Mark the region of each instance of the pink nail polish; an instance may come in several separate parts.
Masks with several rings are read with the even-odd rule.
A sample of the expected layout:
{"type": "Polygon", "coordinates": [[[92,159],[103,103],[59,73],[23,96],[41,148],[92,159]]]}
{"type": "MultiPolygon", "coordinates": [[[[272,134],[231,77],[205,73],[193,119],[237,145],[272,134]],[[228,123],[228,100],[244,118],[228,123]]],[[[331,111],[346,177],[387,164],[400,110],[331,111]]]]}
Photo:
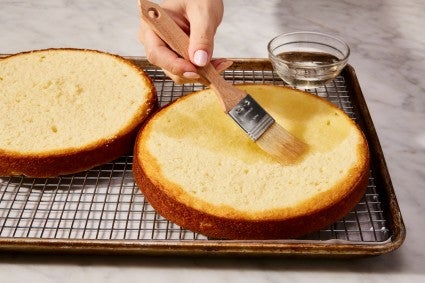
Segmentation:
{"type": "Polygon", "coordinates": [[[200,77],[199,74],[198,74],[194,72],[186,72],[182,75],[186,78],[191,79],[198,79],[200,77]]]}
{"type": "Polygon", "coordinates": [[[194,54],[194,63],[199,66],[205,66],[207,63],[208,59],[208,55],[206,51],[202,50],[197,50],[194,54]]]}
{"type": "Polygon", "coordinates": [[[229,60],[226,61],[221,63],[217,66],[216,65],[216,69],[220,72],[225,70],[231,66],[231,64],[232,66],[234,62],[229,60]]]}

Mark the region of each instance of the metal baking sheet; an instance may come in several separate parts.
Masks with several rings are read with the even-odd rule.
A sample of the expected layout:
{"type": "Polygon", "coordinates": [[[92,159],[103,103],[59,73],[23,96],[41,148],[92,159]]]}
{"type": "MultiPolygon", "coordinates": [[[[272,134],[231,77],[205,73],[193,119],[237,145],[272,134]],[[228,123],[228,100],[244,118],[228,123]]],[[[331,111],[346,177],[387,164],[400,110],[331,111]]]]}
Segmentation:
{"type": "MultiPolygon", "coordinates": [[[[144,198],[132,177],[132,155],[123,156],[115,161],[82,173],[46,179],[11,176],[0,177],[0,251],[115,254],[233,256],[293,256],[348,257],[378,255],[393,251],[403,243],[406,231],[379,141],[353,68],[348,65],[338,78],[310,92],[327,99],[345,111],[364,131],[371,149],[371,174],[367,191],[360,203],[342,219],[326,228],[301,238],[263,241],[254,240],[248,241],[209,239],[204,236],[181,228],[158,215],[144,198]]],[[[232,83],[284,84],[273,71],[267,59],[234,59],[234,65],[222,75],[232,83]]],[[[202,85],[195,84],[177,85],[167,78],[162,71],[151,65],[143,58],[130,57],[134,62],[143,68],[152,79],[156,87],[160,106],[164,106],[182,95],[202,89],[202,85]]]]}

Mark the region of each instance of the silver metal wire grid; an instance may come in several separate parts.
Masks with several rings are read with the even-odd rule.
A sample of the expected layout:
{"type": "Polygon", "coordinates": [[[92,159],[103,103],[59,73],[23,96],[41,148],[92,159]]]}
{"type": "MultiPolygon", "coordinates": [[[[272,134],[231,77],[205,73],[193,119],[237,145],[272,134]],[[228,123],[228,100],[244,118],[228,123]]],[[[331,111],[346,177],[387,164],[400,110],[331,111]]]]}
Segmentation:
{"type": "MultiPolygon", "coordinates": [[[[134,181],[132,175],[132,155],[127,155],[102,166],[77,174],[55,178],[39,179],[16,176],[0,177],[0,238],[29,239],[73,239],[143,241],[215,241],[217,241],[181,228],[158,215],[146,201],[134,181]]],[[[345,242],[362,243],[386,242],[391,238],[391,232],[387,227],[379,190],[375,184],[374,174],[372,170],[367,192],[355,209],[339,221],[329,227],[297,240],[304,241],[327,241],[340,240],[345,242]]],[[[203,86],[196,84],[176,85],[164,75],[162,71],[153,68],[145,70],[153,80],[157,89],[159,104],[163,106],[187,93],[202,89],[203,86]]],[[[316,95],[324,97],[345,111],[352,119],[356,119],[356,113],[351,103],[344,77],[339,76],[335,80],[312,91],[316,95]]],[[[283,84],[274,72],[267,70],[242,70],[235,69],[224,72],[224,78],[234,83],[246,83],[283,84]]]]}

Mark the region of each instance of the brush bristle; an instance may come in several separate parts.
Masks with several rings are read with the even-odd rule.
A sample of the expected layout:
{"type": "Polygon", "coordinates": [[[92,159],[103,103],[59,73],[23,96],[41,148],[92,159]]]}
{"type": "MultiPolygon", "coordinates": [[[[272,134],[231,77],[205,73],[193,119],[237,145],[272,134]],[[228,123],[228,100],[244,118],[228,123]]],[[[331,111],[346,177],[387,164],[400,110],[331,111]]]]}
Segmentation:
{"type": "Polygon", "coordinates": [[[277,123],[274,123],[268,128],[256,142],[258,146],[271,155],[281,163],[285,164],[292,163],[296,162],[303,154],[307,149],[308,146],[302,141],[294,136],[277,123]]]}

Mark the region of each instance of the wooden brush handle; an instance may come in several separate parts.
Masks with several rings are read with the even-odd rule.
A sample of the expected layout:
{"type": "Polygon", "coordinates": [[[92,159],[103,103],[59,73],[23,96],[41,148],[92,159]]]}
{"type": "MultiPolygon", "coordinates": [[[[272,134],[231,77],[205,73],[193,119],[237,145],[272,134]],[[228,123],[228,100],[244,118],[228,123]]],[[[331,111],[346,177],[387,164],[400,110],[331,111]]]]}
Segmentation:
{"type": "MultiPolygon", "coordinates": [[[[144,21],[149,24],[149,25],[161,39],[171,47],[174,51],[185,59],[191,61],[188,53],[189,43],[189,37],[159,5],[145,0],[139,0],[141,11],[141,15],[144,21]]],[[[211,63],[209,63],[204,67],[197,67],[198,74],[204,78],[220,99],[225,112],[228,112],[246,96],[245,92],[236,88],[232,85],[223,79],[211,63]]]]}

